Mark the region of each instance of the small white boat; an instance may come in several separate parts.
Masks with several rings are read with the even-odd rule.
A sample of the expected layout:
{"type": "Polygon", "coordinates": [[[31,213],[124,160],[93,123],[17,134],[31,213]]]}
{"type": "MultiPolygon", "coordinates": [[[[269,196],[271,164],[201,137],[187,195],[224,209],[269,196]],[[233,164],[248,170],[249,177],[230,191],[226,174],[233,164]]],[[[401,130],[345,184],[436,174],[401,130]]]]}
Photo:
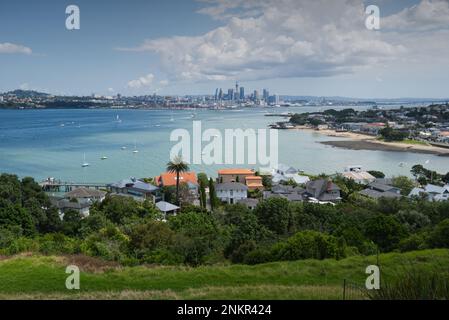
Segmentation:
{"type": "Polygon", "coordinates": [[[84,160],[81,166],[84,167],[88,167],[91,165],[87,162],[86,161],[86,157],[84,153],[84,160]]]}
{"type": "Polygon", "coordinates": [[[135,154],[139,152],[139,149],[138,151],[137,146],[135,142],[134,147],[133,153],[135,153],[135,154]]]}
{"type": "Polygon", "coordinates": [[[105,160],[109,158],[107,156],[103,156],[102,155],[101,160],[105,160]]]}
{"type": "Polygon", "coordinates": [[[126,150],[128,148],[126,146],[122,146],[121,149],[122,150],[126,150]]]}
{"type": "Polygon", "coordinates": [[[116,117],[116,119],[117,123],[121,123],[122,121],[119,116],[118,114],[116,117]]]}

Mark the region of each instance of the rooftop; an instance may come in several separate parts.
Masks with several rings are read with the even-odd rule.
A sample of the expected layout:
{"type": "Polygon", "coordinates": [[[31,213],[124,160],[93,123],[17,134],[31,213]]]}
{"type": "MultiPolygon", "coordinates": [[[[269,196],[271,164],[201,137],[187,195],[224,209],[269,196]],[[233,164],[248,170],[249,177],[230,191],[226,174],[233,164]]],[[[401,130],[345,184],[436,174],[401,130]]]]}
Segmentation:
{"type": "MultiPolygon", "coordinates": [[[[159,176],[155,178],[155,180],[158,185],[167,186],[176,186],[177,177],[177,173],[168,172],[164,172],[166,173],[163,173],[159,176]]],[[[185,183],[190,183],[195,185],[199,184],[197,182],[197,177],[195,172],[183,172],[185,173],[180,173],[179,177],[180,183],[184,182],[185,183]]]]}
{"type": "Polygon", "coordinates": [[[255,173],[253,170],[249,169],[222,169],[218,171],[219,176],[220,175],[254,175],[255,173]]]}
{"type": "Polygon", "coordinates": [[[82,187],[73,190],[65,194],[65,197],[70,198],[101,198],[105,196],[106,192],[94,189],[84,188],[86,187],[82,187]]]}

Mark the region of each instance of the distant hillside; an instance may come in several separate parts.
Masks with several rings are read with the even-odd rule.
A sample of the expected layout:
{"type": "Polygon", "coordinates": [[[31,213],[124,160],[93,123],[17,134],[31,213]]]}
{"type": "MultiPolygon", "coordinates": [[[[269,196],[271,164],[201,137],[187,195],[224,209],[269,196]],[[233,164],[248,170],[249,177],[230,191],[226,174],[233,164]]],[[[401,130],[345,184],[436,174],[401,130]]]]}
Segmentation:
{"type": "Polygon", "coordinates": [[[16,90],[5,93],[5,95],[14,95],[18,97],[19,98],[32,98],[47,97],[51,95],[49,94],[32,90],[23,90],[19,89],[17,90],[16,90]]]}

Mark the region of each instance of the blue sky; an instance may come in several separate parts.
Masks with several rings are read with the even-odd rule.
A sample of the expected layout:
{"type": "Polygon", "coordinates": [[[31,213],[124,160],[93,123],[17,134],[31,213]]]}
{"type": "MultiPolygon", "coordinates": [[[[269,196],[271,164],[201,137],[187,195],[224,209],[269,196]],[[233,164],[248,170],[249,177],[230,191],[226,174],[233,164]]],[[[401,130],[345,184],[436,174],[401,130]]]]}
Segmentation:
{"type": "Polygon", "coordinates": [[[156,0],[109,1],[103,0],[43,1],[5,0],[0,5],[0,92],[19,88],[40,90],[60,94],[153,94],[196,94],[213,93],[216,87],[229,88],[237,80],[249,90],[269,88],[272,93],[298,95],[331,95],[373,98],[420,97],[449,97],[446,85],[449,81],[449,5],[447,0],[382,0],[372,1],[352,0],[317,1],[295,0],[202,0],[156,0]],[[377,4],[381,10],[381,31],[368,31],[364,25],[366,4],[377,4]],[[78,5],[81,12],[81,30],[68,31],[65,27],[65,8],[72,3],[78,5]]]}

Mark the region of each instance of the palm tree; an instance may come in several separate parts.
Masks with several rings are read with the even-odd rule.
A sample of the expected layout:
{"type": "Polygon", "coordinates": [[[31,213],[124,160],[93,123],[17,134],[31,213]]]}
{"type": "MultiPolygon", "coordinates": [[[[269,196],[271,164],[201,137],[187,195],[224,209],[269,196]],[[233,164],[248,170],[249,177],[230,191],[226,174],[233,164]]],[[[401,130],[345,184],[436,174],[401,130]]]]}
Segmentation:
{"type": "Polygon", "coordinates": [[[171,173],[176,173],[176,204],[179,205],[179,180],[180,173],[186,172],[190,169],[187,163],[183,162],[182,157],[178,156],[176,156],[176,157],[167,163],[167,171],[171,173]]]}

